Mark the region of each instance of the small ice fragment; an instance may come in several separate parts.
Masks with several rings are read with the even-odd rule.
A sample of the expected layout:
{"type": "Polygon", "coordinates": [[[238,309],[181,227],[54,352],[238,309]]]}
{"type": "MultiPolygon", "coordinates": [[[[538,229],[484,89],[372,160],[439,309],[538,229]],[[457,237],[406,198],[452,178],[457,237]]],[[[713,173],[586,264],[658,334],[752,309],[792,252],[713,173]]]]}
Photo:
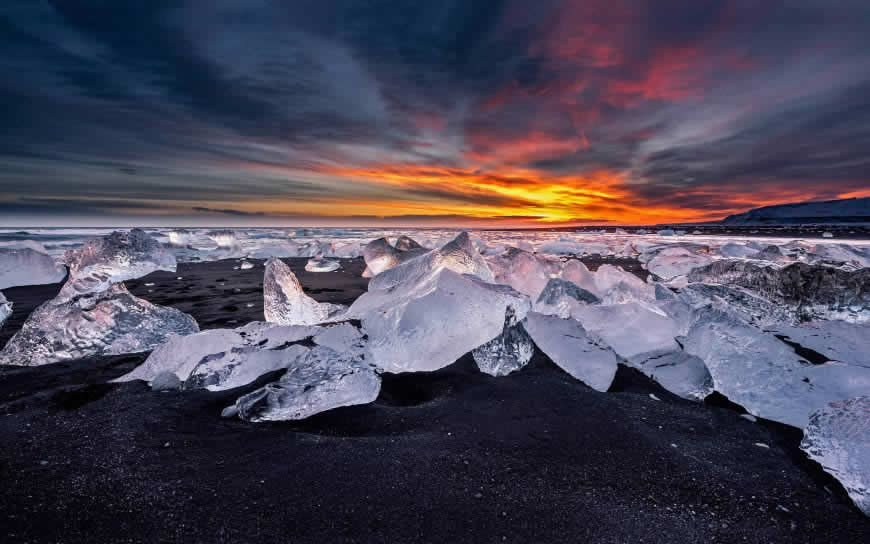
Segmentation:
{"type": "Polygon", "coordinates": [[[751,414],[745,413],[746,414],[741,414],[740,417],[754,423],[757,422],[757,418],[751,414]]]}
{"type": "Polygon", "coordinates": [[[241,263],[240,268],[242,270],[246,270],[254,268],[254,264],[248,261],[245,261],[241,263]]]}
{"type": "Polygon", "coordinates": [[[824,232],[822,235],[823,238],[832,238],[834,237],[833,233],[829,232],[824,232]]]}
{"type": "Polygon", "coordinates": [[[305,266],[305,270],[309,272],[332,272],[338,270],[341,264],[337,261],[319,258],[313,258],[308,261],[305,266]]]}
{"type": "Polygon", "coordinates": [[[651,393],[650,392],[649,397],[652,399],[656,401],[660,401],[661,399],[656,396],[655,394],[651,393]]]}
{"type": "Polygon", "coordinates": [[[763,448],[768,449],[771,447],[765,443],[757,442],[753,444],[755,445],[755,446],[763,448]]]}
{"type": "Polygon", "coordinates": [[[145,283],[144,286],[149,287],[156,285],[152,282],[147,282],[149,283],[145,283]]]}
{"type": "Polygon", "coordinates": [[[495,376],[503,376],[520,369],[528,363],[534,352],[534,345],[523,327],[517,322],[515,312],[509,307],[505,319],[504,330],[502,334],[472,351],[472,355],[478,367],[482,372],[495,376]]]}

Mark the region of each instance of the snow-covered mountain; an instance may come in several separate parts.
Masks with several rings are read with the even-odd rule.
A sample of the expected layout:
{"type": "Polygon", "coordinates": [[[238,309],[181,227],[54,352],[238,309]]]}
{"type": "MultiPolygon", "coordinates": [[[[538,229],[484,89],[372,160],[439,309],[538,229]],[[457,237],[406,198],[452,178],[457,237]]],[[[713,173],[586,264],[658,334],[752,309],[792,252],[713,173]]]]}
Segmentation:
{"type": "Polygon", "coordinates": [[[837,200],[795,203],[769,206],[754,209],[744,213],[732,215],[724,219],[722,223],[733,224],[748,224],[771,223],[789,224],[802,223],[870,223],[870,197],[837,200]]]}

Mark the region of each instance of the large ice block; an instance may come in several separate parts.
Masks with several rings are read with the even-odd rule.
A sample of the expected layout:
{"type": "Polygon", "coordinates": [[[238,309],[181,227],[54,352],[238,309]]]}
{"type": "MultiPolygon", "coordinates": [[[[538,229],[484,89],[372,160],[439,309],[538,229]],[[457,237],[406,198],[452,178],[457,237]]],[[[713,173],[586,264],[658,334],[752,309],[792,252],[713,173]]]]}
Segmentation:
{"type": "Polygon", "coordinates": [[[19,286],[57,283],[63,280],[66,275],[66,270],[63,266],[56,264],[54,258],[30,248],[0,248],[0,289],[4,289],[19,286]]]}

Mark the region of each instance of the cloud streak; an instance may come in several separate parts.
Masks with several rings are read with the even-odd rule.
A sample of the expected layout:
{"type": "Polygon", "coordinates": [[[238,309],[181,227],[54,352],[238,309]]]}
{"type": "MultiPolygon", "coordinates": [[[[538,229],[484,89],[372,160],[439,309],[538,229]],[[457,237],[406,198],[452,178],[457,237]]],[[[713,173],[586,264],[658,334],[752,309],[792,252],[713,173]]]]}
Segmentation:
{"type": "Polygon", "coordinates": [[[0,110],[5,121],[0,137],[0,196],[8,215],[25,222],[54,214],[164,220],[203,216],[230,221],[380,221],[388,216],[423,222],[457,220],[517,225],[612,221],[622,223],[710,220],[760,205],[865,194],[870,170],[870,5],[858,0],[755,3],[747,0],[646,0],[438,2],[377,1],[186,0],[177,2],[39,2],[11,0],[0,5],[0,110]]]}

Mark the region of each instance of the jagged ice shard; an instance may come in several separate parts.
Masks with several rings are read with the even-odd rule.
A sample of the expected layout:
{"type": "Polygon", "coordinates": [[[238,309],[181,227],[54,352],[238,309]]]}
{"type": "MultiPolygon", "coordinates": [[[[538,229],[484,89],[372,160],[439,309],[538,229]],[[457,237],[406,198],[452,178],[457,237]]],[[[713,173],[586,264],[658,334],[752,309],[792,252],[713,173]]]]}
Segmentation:
{"type": "Polygon", "coordinates": [[[143,380],[152,381],[161,374],[171,372],[182,382],[184,389],[208,389],[213,391],[230,389],[248,384],[269,372],[293,366],[303,359],[313,346],[324,346],[339,352],[362,355],[364,343],[362,331],[348,323],[331,324],[326,326],[286,326],[260,322],[253,322],[236,329],[220,329],[204,331],[193,335],[172,338],[165,344],[155,349],[144,363],[116,381],[143,380]]]}
{"type": "Polygon", "coordinates": [[[50,256],[30,248],[0,248],[0,289],[19,286],[57,283],[63,280],[66,275],[65,267],[56,264],[54,259],[50,256]]]}
{"type": "Polygon", "coordinates": [[[363,249],[363,254],[369,274],[373,276],[377,275],[384,271],[416,257],[428,251],[409,238],[403,236],[408,240],[398,239],[404,249],[392,246],[385,238],[379,238],[368,243],[363,249]]]}
{"type": "Polygon", "coordinates": [[[11,315],[12,311],[12,303],[8,301],[5,297],[1,291],[0,293],[0,327],[2,327],[7,318],[11,315]]]}
{"type": "Polygon", "coordinates": [[[530,360],[534,353],[534,344],[522,326],[517,320],[513,309],[509,308],[505,318],[503,333],[497,337],[473,350],[472,355],[478,367],[482,372],[495,376],[504,376],[525,366],[530,360]]]}
{"type": "Polygon", "coordinates": [[[67,252],[66,259],[70,266],[70,276],[57,297],[44,303],[32,312],[22,327],[0,352],[0,364],[31,366],[97,355],[110,355],[146,351],[163,343],[173,335],[191,334],[199,330],[193,317],[174,309],[157,306],[131,295],[121,282],[159,269],[175,270],[175,258],[141,230],[135,229],[128,233],[115,232],[105,238],[90,240],[81,248],[67,252]]]}
{"type": "Polygon", "coordinates": [[[305,294],[299,281],[288,265],[279,259],[273,257],[266,261],[263,286],[264,292],[264,313],[266,321],[285,325],[310,325],[320,323],[335,318],[346,310],[345,306],[328,303],[320,303],[305,294]]]}
{"type": "Polygon", "coordinates": [[[381,381],[374,368],[365,361],[364,356],[353,352],[340,352],[325,346],[316,346],[295,362],[279,380],[241,397],[235,402],[235,409],[241,419],[254,422],[281,420],[299,420],[333,408],[373,402],[379,394],[381,381]]]}
{"type": "Polygon", "coordinates": [[[494,275],[494,282],[509,285],[517,291],[536,299],[545,287],[552,276],[560,273],[560,262],[548,260],[526,251],[512,247],[501,253],[488,257],[487,262],[494,275]]]}
{"type": "Polygon", "coordinates": [[[424,282],[426,278],[432,276],[445,269],[461,274],[471,275],[489,283],[494,282],[494,276],[487,263],[473,245],[467,232],[463,232],[454,239],[438,249],[431,250],[391,268],[379,274],[369,282],[369,291],[388,289],[402,283],[411,284],[424,282]]]}
{"type": "Polygon", "coordinates": [[[614,379],[617,368],[617,358],[613,351],[605,344],[596,338],[589,336],[581,324],[572,319],[567,319],[530,312],[523,323],[523,326],[539,349],[547,355],[553,362],[572,376],[599,391],[607,391],[614,379]]]}
{"type": "Polygon", "coordinates": [[[824,470],[834,476],[843,486],[857,507],[870,517],[870,396],[861,396],[846,400],[833,402],[813,413],[810,417],[800,446],[810,458],[821,464],[824,470]]]}

